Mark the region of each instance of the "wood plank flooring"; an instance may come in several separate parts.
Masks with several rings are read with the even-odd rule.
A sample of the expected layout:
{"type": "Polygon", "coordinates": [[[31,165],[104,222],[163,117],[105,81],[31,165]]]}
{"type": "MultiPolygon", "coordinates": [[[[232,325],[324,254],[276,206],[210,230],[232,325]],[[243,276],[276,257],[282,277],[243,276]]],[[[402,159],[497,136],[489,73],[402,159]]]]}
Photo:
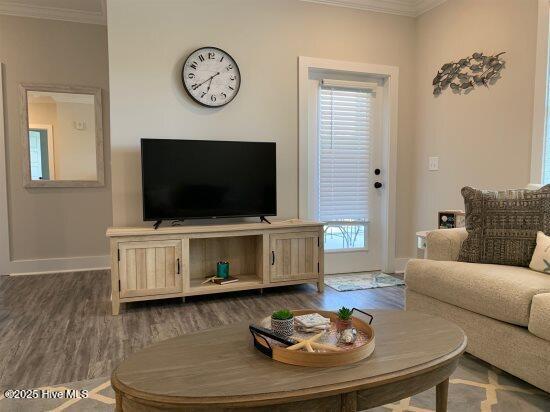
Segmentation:
{"type": "Polygon", "coordinates": [[[0,276],[0,389],[28,388],[107,376],[120,361],[129,354],[158,341],[192,332],[221,326],[244,320],[253,321],[263,317],[280,308],[315,308],[333,310],[343,306],[363,308],[403,308],[404,287],[400,286],[340,293],[326,286],[324,294],[318,294],[315,287],[311,285],[266,289],[263,293],[253,291],[188,298],[185,303],[178,299],[143,302],[122,305],[120,316],[110,316],[110,276],[108,271],[83,272],[33,276],[0,276]]]}

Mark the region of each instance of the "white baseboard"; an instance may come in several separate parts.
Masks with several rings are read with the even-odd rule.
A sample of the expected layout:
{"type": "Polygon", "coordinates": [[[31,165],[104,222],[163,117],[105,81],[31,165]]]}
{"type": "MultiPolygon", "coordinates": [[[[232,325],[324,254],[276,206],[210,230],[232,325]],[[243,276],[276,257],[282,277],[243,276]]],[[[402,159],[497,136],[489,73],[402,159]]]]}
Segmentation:
{"type": "Polygon", "coordinates": [[[18,275],[29,275],[55,273],[84,271],[108,269],[110,266],[110,255],[104,255],[102,256],[92,256],[65,258],[40,259],[24,260],[14,260],[10,262],[7,273],[1,274],[18,275]]]}
{"type": "Polygon", "coordinates": [[[405,269],[407,262],[412,258],[407,258],[395,258],[394,263],[394,267],[395,273],[403,273],[405,269]]]}

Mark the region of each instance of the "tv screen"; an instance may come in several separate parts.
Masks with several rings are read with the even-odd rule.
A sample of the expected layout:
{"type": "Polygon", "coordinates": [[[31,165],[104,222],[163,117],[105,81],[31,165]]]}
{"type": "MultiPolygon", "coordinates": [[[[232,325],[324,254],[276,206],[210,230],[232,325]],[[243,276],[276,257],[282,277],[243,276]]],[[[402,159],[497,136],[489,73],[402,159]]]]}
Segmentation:
{"type": "Polygon", "coordinates": [[[268,142],[250,142],[150,139],[141,139],[143,206],[144,221],[198,218],[272,216],[276,215],[276,144],[268,142]]]}

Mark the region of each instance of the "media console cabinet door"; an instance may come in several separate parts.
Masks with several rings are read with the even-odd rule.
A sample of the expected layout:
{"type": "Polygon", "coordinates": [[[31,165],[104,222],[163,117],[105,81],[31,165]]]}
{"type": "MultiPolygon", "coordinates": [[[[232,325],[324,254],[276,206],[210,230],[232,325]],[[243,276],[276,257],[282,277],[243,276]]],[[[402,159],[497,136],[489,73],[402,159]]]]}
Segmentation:
{"type": "Polygon", "coordinates": [[[295,232],[291,233],[274,234],[270,235],[270,282],[278,282],[317,278],[319,274],[319,236],[318,232],[295,232]]]}
{"type": "Polygon", "coordinates": [[[123,242],[119,244],[119,264],[120,298],[158,295],[182,292],[182,245],[181,240],[156,240],[154,241],[143,241],[123,242]]]}

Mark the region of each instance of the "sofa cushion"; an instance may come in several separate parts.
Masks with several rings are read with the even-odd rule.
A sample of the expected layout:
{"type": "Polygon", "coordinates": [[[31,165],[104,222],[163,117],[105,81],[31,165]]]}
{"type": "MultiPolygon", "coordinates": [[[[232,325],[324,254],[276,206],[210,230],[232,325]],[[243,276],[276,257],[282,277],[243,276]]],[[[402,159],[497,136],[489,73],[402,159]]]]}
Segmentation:
{"type": "Polygon", "coordinates": [[[466,227],[468,235],[462,246],[457,260],[465,262],[523,266],[528,267],[535,247],[537,230],[550,234],[550,184],[536,190],[523,189],[500,191],[484,191],[466,187],[462,189],[466,212],[466,227]]]}
{"type": "Polygon", "coordinates": [[[536,295],[533,298],[528,328],[531,333],[543,339],[550,341],[550,293],[545,293],[536,295]]]}
{"type": "Polygon", "coordinates": [[[408,263],[405,274],[405,281],[409,289],[459,307],[502,321],[528,327],[531,303],[534,296],[541,293],[550,292],[550,276],[521,267],[470,263],[447,261],[438,261],[413,259],[408,263]]]}

